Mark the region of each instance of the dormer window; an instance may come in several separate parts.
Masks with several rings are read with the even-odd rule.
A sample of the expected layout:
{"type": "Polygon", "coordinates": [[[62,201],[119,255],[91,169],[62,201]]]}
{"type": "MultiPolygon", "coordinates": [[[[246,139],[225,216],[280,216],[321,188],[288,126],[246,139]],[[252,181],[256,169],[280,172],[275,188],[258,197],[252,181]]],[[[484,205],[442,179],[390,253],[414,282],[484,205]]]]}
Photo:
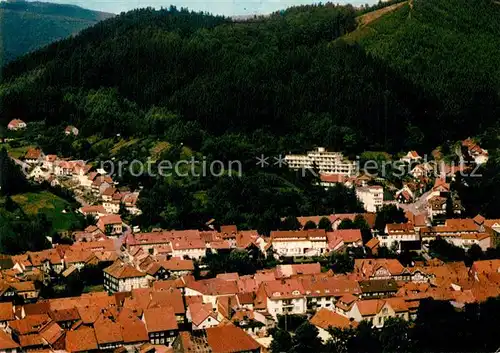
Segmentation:
{"type": "Polygon", "coordinates": [[[296,290],[291,293],[294,295],[300,295],[300,292],[297,290],[296,290]]]}
{"type": "Polygon", "coordinates": [[[282,295],[281,294],[280,292],[277,292],[273,293],[273,297],[274,296],[278,297],[282,295]]]}
{"type": "Polygon", "coordinates": [[[325,293],[330,293],[330,290],[329,289],[325,289],[325,293]]]}

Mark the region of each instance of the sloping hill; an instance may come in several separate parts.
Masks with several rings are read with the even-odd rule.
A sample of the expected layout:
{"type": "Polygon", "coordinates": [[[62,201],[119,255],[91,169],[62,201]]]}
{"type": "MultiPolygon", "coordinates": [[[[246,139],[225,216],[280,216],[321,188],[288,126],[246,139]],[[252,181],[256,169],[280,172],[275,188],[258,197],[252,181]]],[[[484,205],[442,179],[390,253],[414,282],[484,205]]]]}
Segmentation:
{"type": "Polygon", "coordinates": [[[425,93],[435,95],[445,107],[449,116],[443,121],[444,127],[453,124],[465,126],[478,125],[487,126],[486,122],[492,123],[498,115],[498,99],[500,92],[500,7],[491,0],[413,0],[411,4],[405,4],[395,11],[387,14],[349,34],[349,39],[360,44],[366,51],[381,59],[402,75],[422,88],[425,93]]]}
{"type": "Polygon", "coordinates": [[[17,57],[46,45],[57,40],[62,39],[77,33],[83,29],[91,26],[104,19],[111,17],[111,14],[93,11],[70,5],[60,5],[48,3],[36,2],[15,1],[0,2],[0,66],[9,62],[17,57]]]}

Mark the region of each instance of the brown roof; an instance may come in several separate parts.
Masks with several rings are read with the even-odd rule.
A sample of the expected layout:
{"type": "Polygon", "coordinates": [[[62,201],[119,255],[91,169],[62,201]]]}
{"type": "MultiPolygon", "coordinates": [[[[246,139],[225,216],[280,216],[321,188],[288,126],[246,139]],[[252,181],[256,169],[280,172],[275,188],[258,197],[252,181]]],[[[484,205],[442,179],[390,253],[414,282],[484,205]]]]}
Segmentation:
{"type": "Polygon", "coordinates": [[[330,327],[342,329],[353,328],[359,324],[357,322],[349,320],[348,318],[341,315],[325,308],[322,308],[311,318],[310,323],[327,331],[330,327]]]}
{"type": "Polygon", "coordinates": [[[131,278],[144,277],[146,274],[136,269],[133,265],[125,263],[119,260],[118,260],[110,266],[104,269],[104,272],[115,278],[123,279],[126,278],[131,278]]]}
{"type": "Polygon", "coordinates": [[[80,319],[80,316],[77,308],[73,307],[73,308],[62,309],[56,310],[50,310],[49,315],[54,321],[58,322],[71,321],[75,321],[80,319]]]}
{"type": "Polygon", "coordinates": [[[118,318],[122,331],[122,335],[125,343],[129,343],[148,342],[149,338],[146,328],[143,322],[137,318],[137,316],[130,310],[125,308],[121,310],[118,318]]]}
{"type": "Polygon", "coordinates": [[[380,299],[372,299],[370,300],[362,300],[355,303],[355,305],[357,305],[359,311],[362,316],[373,316],[380,312],[380,311],[385,304],[385,301],[380,299]]]}
{"type": "Polygon", "coordinates": [[[372,250],[376,248],[380,243],[380,241],[375,237],[371,238],[366,244],[367,247],[372,250]]]}
{"type": "Polygon", "coordinates": [[[197,326],[199,325],[209,317],[211,317],[217,321],[217,315],[215,312],[211,303],[205,303],[207,304],[199,303],[193,303],[188,306],[188,310],[191,316],[191,321],[197,326]]]}
{"type": "Polygon", "coordinates": [[[182,259],[175,257],[174,257],[169,260],[166,261],[162,261],[161,264],[165,269],[173,271],[193,271],[194,269],[194,264],[192,260],[188,259],[182,259]]]}
{"type": "Polygon", "coordinates": [[[185,314],[185,308],[182,293],[179,289],[175,288],[171,288],[166,290],[154,291],[151,292],[151,300],[149,303],[149,307],[164,307],[171,306],[174,310],[175,314],[185,314]]]}
{"type": "Polygon", "coordinates": [[[66,350],[69,352],[81,352],[85,351],[96,350],[98,347],[94,329],[87,327],[82,327],[78,329],[73,331],[67,331],[65,340],[66,344],[66,350]]]}
{"type": "Polygon", "coordinates": [[[0,303],[0,322],[3,321],[9,321],[14,319],[14,315],[13,306],[11,302],[7,302],[5,303],[0,303]]]}
{"type": "Polygon", "coordinates": [[[220,232],[228,234],[237,233],[238,230],[236,225],[222,225],[220,228],[220,232]]]}
{"type": "Polygon", "coordinates": [[[189,282],[186,286],[201,293],[205,295],[224,295],[235,294],[239,292],[238,287],[236,281],[228,281],[216,278],[212,278],[214,279],[209,279],[189,282]]]}
{"type": "Polygon", "coordinates": [[[11,321],[9,324],[13,331],[17,332],[19,335],[23,335],[31,333],[37,333],[40,327],[45,325],[52,320],[50,318],[47,314],[41,314],[39,315],[29,315],[22,319],[18,320],[11,321]]]}
{"type": "Polygon", "coordinates": [[[261,348],[260,344],[239,327],[230,324],[224,326],[214,327],[206,329],[208,345],[211,347],[212,353],[230,353],[256,350],[261,348]]]}
{"type": "Polygon", "coordinates": [[[94,323],[94,327],[97,341],[99,344],[103,344],[118,343],[123,342],[123,339],[121,327],[119,323],[114,320],[116,319],[110,319],[106,317],[101,317],[94,323]]]}
{"type": "Polygon", "coordinates": [[[5,351],[7,351],[13,349],[19,348],[18,344],[12,340],[11,336],[2,330],[0,330],[0,350],[5,351]]]}
{"type": "Polygon", "coordinates": [[[26,153],[24,158],[27,159],[39,159],[41,156],[42,152],[40,149],[34,148],[29,148],[26,153]]]}
{"type": "Polygon", "coordinates": [[[171,307],[161,307],[157,308],[149,308],[144,311],[144,320],[148,333],[176,330],[178,329],[177,321],[175,315],[174,309],[171,307]]]}

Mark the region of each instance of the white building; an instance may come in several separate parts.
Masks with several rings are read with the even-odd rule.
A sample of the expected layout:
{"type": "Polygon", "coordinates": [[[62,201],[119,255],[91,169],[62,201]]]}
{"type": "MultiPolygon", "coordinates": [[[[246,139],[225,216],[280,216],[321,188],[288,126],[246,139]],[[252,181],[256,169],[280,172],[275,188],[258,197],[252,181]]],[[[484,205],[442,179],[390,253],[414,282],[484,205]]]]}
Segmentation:
{"type": "Polygon", "coordinates": [[[379,328],[383,327],[387,319],[397,317],[409,321],[409,309],[404,299],[400,298],[389,298],[384,300],[380,299],[361,300],[355,302],[348,314],[348,317],[354,319],[357,323],[365,320],[372,324],[373,327],[379,328]]]}
{"type": "Polygon", "coordinates": [[[383,197],[384,191],[382,186],[368,186],[366,187],[360,187],[355,189],[356,195],[361,202],[363,202],[365,210],[368,212],[377,212],[379,208],[381,208],[383,204],[383,197]]]}
{"type": "Polygon", "coordinates": [[[145,273],[138,270],[131,264],[124,263],[118,260],[110,266],[104,269],[104,286],[105,290],[112,293],[121,292],[128,292],[133,289],[142,288],[148,288],[149,284],[145,273]]]}
{"type": "Polygon", "coordinates": [[[336,152],[328,152],[322,147],[320,147],[316,150],[307,152],[307,155],[286,155],[285,159],[290,169],[311,169],[314,167],[318,168],[319,172],[323,174],[337,174],[350,176],[355,174],[356,170],[356,166],[355,163],[345,159],[342,153],[336,152]]]}
{"type": "Polygon", "coordinates": [[[385,230],[385,234],[381,234],[377,235],[377,238],[380,242],[380,246],[384,246],[390,249],[394,244],[398,246],[401,242],[412,241],[420,241],[420,236],[415,230],[414,226],[410,223],[404,223],[402,224],[387,224],[385,230]]]}
{"type": "Polygon", "coordinates": [[[258,291],[257,296],[263,303],[268,313],[276,320],[278,315],[289,314],[305,314],[307,310],[307,301],[305,295],[305,291],[301,283],[298,279],[285,279],[287,280],[265,281],[260,287],[258,291]]]}
{"type": "Polygon", "coordinates": [[[328,239],[325,230],[319,229],[311,229],[313,230],[291,231],[272,231],[270,238],[273,249],[277,255],[286,257],[301,256],[320,256],[324,254],[328,251],[328,239]]]}

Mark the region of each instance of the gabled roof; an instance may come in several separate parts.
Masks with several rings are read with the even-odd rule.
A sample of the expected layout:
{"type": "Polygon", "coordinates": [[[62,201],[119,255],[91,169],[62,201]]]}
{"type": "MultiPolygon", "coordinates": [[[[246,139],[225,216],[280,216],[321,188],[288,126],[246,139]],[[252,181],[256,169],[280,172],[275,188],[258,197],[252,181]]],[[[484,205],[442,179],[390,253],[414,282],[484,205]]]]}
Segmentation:
{"type": "Polygon", "coordinates": [[[102,317],[95,321],[94,326],[97,341],[100,345],[114,343],[119,343],[123,342],[123,338],[120,324],[114,319],[115,318],[110,319],[106,317],[102,317]]]}
{"type": "Polygon", "coordinates": [[[213,308],[212,304],[208,303],[205,304],[201,303],[193,303],[188,306],[188,310],[191,316],[191,321],[197,326],[201,325],[209,316],[213,319],[218,321],[217,319],[217,315],[213,308]]]}
{"type": "Polygon", "coordinates": [[[138,270],[131,264],[124,263],[120,260],[118,260],[110,266],[104,269],[104,272],[115,278],[121,279],[130,278],[144,277],[145,273],[138,270]]]}
{"type": "Polygon", "coordinates": [[[310,319],[310,323],[327,331],[330,327],[342,329],[353,328],[357,327],[358,323],[347,318],[337,313],[332,311],[325,308],[322,308],[310,319]]]}
{"type": "Polygon", "coordinates": [[[252,351],[261,348],[260,344],[256,341],[244,331],[242,329],[231,324],[215,327],[206,329],[207,339],[208,345],[210,346],[212,353],[228,353],[252,351]]]}

